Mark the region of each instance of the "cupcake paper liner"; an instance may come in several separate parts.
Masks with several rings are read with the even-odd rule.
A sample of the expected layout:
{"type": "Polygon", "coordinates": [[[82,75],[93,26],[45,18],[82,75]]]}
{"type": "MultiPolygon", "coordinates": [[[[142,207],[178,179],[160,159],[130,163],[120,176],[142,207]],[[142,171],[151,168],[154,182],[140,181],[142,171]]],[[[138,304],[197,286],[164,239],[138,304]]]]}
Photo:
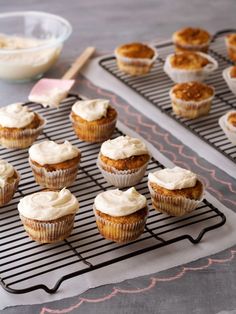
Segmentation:
{"type": "Polygon", "coordinates": [[[74,219],[75,215],[70,215],[64,216],[63,219],[59,218],[61,219],[50,221],[38,221],[33,219],[27,218],[22,215],[20,215],[21,220],[23,224],[25,230],[32,240],[42,243],[52,243],[61,241],[68,237],[71,233],[73,229],[74,219]]]}
{"type": "Polygon", "coordinates": [[[79,123],[79,122],[74,120],[70,114],[70,119],[72,123],[74,131],[78,138],[82,140],[82,141],[91,142],[102,142],[108,140],[112,135],[114,131],[116,126],[117,118],[116,118],[112,121],[105,124],[98,125],[91,125],[83,123],[79,123]]]}
{"type": "Polygon", "coordinates": [[[18,187],[19,181],[20,181],[20,177],[19,173],[15,170],[17,177],[12,183],[8,183],[8,182],[1,188],[0,186],[0,206],[2,206],[10,202],[14,195],[18,187]]]}
{"type": "Polygon", "coordinates": [[[187,82],[192,81],[203,81],[214,71],[218,68],[218,63],[215,59],[208,55],[200,52],[197,53],[208,59],[211,63],[212,64],[207,64],[204,68],[196,70],[189,70],[173,68],[171,65],[170,60],[173,55],[173,54],[168,55],[165,61],[164,67],[164,71],[174,82],[179,83],[187,82]]]}
{"type": "Polygon", "coordinates": [[[40,118],[40,124],[38,128],[32,129],[18,130],[17,133],[15,131],[14,133],[9,130],[0,130],[0,145],[7,148],[15,149],[15,148],[19,149],[23,149],[31,146],[32,144],[43,131],[46,122],[45,118],[44,120],[38,113],[38,117],[40,118]]]}
{"type": "Polygon", "coordinates": [[[45,187],[51,189],[59,189],[70,186],[76,179],[79,165],[66,169],[62,169],[53,171],[48,171],[44,168],[43,167],[39,167],[32,163],[30,159],[29,158],[29,163],[33,172],[36,181],[40,186],[45,187]]]}
{"type": "Polygon", "coordinates": [[[177,52],[188,51],[193,51],[207,53],[209,48],[210,43],[212,39],[211,37],[209,40],[209,41],[203,44],[199,45],[191,45],[189,44],[181,45],[174,40],[173,39],[174,46],[175,44],[175,49],[177,52]]]}
{"type": "Polygon", "coordinates": [[[119,188],[134,186],[141,181],[145,174],[146,169],[149,161],[144,165],[141,167],[137,169],[127,170],[117,170],[116,168],[108,166],[102,162],[102,160],[98,156],[97,165],[107,182],[116,187],[119,188]]]}
{"type": "Polygon", "coordinates": [[[158,56],[158,54],[154,46],[146,45],[154,51],[154,55],[151,59],[147,58],[132,58],[121,56],[118,52],[116,48],[115,52],[115,57],[116,57],[119,69],[131,75],[142,75],[148,73],[158,56]]]}
{"type": "Polygon", "coordinates": [[[133,223],[132,224],[126,223],[128,224],[122,223],[114,223],[99,216],[96,212],[95,207],[94,208],[94,212],[98,229],[101,235],[105,238],[112,241],[120,243],[126,243],[132,241],[136,239],[143,233],[146,222],[147,216],[139,222],[133,223]]]}
{"type": "Polygon", "coordinates": [[[228,120],[228,116],[233,112],[236,112],[234,111],[229,111],[229,112],[222,116],[219,120],[219,124],[223,131],[227,137],[232,143],[232,144],[236,145],[236,127],[234,127],[226,120],[228,120]]]}
{"type": "Polygon", "coordinates": [[[236,78],[231,78],[230,73],[230,71],[232,67],[227,67],[229,68],[224,69],[222,73],[223,77],[232,93],[236,95],[236,78]]]}
{"type": "Polygon", "coordinates": [[[201,200],[194,200],[183,197],[172,197],[163,195],[158,193],[152,189],[150,182],[148,182],[148,186],[151,196],[153,206],[156,210],[169,215],[174,216],[182,216],[191,212],[198,207],[199,203],[202,201],[204,192],[203,193],[200,199],[201,200]]]}
{"type": "Polygon", "coordinates": [[[169,95],[171,99],[173,111],[178,115],[184,117],[193,119],[204,115],[208,114],[211,108],[213,97],[214,99],[214,94],[210,97],[204,100],[198,101],[187,101],[176,98],[174,94],[172,93],[173,87],[170,91],[169,95]]]}

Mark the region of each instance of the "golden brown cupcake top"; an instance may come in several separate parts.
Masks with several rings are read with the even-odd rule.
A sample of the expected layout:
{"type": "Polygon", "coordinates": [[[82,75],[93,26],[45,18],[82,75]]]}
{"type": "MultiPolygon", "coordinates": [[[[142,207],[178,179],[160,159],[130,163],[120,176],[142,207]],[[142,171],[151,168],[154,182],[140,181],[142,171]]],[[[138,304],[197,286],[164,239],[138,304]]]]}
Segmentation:
{"type": "Polygon", "coordinates": [[[200,28],[196,28],[188,27],[186,28],[184,28],[174,33],[173,37],[174,41],[178,43],[178,44],[189,45],[200,45],[208,43],[211,37],[209,33],[205,30],[200,28]]]}
{"type": "Polygon", "coordinates": [[[202,83],[193,81],[195,82],[190,82],[180,83],[175,85],[172,90],[172,95],[173,93],[176,98],[186,101],[191,101],[191,100],[195,101],[199,101],[204,100],[214,95],[214,90],[212,87],[202,83]]]}
{"type": "Polygon", "coordinates": [[[116,160],[110,158],[101,154],[100,153],[100,158],[103,163],[106,166],[119,170],[123,171],[124,170],[128,170],[137,169],[143,166],[149,161],[150,157],[150,155],[148,154],[144,154],[137,156],[132,156],[128,158],[116,160]]]}
{"type": "Polygon", "coordinates": [[[85,125],[101,125],[112,122],[113,121],[117,118],[117,112],[113,107],[109,106],[107,110],[106,116],[105,117],[101,117],[100,119],[92,121],[88,121],[77,115],[72,111],[71,113],[71,117],[72,121],[80,123],[82,123],[85,125]]]}
{"type": "Polygon", "coordinates": [[[232,126],[236,127],[236,111],[234,112],[232,112],[228,117],[228,121],[232,126]]]}
{"type": "Polygon", "coordinates": [[[232,78],[236,78],[236,66],[232,66],[230,70],[230,77],[232,78]]]}
{"type": "Polygon", "coordinates": [[[201,197],[203,192],[203,186],[201,182],[202,181],[197,180],[196,184],[194,187],[186,188],[175,190],[169,190],[162,187],[155,183],[151,182],[150,183],[151,186],[153,190],[157,193],[165,196],[174,197],[184,197],[190,199],[196,200],[200,200],[201,197]]]}
{"type": "Polygon", "coordinates": [[[229,44],[235,46],[236,44],[236,33],[232,33],[232,34],[227,35],[226,39],[227,38],[228,45],[229,44]]]}
{"type": "Polygon", "coordinates": [[[133,43],[131,43],[123,45],[117,48],[117,50],[116,50],[119,55],[130,58],[134,58],[151,59],[153,58],[155,53],[153,49],[146,45],[141,43],[135,42],[133,43]]]}
{"type": "Polygon", "coordinates": [[[190,69],[188,70],[197,69],[201,69],[211,62],[206,58],[198,53],[194,52],[186,51],[185,52],[177,53],[172,55],[170,59],[171,66],[175,68],[182,69],[190,69]]]}

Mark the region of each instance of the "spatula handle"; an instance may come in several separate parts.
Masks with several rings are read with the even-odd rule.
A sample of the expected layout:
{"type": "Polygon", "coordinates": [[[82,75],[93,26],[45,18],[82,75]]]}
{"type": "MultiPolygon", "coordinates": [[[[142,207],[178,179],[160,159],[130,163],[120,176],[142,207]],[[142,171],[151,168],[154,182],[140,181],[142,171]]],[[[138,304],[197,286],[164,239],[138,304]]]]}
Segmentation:
{"type": "Polygon", "coordinates": [[[62,79],[72,79],[74,78],[76,74],[78,74],[81,69],[85,64],[88,60],[93,54],[95,52],[95,48],[93,47],[87,47],[84,51],[76,60],[63,76],[62,79]]]}

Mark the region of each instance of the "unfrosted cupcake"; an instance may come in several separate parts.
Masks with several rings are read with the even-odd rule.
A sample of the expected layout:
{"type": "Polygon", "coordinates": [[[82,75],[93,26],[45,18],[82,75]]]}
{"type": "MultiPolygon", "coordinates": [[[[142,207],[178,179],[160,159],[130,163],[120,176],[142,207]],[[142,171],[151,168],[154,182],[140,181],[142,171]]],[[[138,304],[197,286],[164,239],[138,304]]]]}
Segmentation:
{"type": "Polygon", "coordinates": [[[11,164],[4,160],[0,159],[0,206],[2,206],[8,203],[13,197],[17,189],[20,179],[20,177],[18,173],[11,164]]]}
{"type": "Polygon", "coordinates": [[[214,95],[214,88],[205,84],[198,82],[187,82],[185,83],[176,84],[170,91],[170,96],[172,104],[173,111],[178,115],[182,117],[192,119],[205,115],[209,113],[214,95]]]}
{"type": "Polygon", "coordinates": [[[63,143],[58,143],[51,141],[46,140],[42,142],[32,145],[29,150],[29,162],[33,172],[36,182],[40,185],[47,188],[54,189],[58,189],[69,186],[75,181],[81,156],[80,150],[67,141],[63,143]]]}
{"type": "Polygon", "coordinates": [[[228,112],[219,119],[219,124],[224,132],[228,138],[232,143],[232,144],[236,145],[236,110],[232,110],[228,112]]]}
{"type": "Polygon", "coordinates": [[[108,140],[102,144],[98,158],[97,164],[103,175],[106,180],[111,184],[115,186],[120,188],[129,186],[133,186],[140,182],[144,175],[150,158],[150,154],[144,142],[139,139],[126,136],[121,136],[112,140],[108,140]]]}
{"type": "Polygon", "coordinates": [[[75,132],[79,139],[89,142],[101,142],[109,139],[114,131],[116,125],[117,117],[117,113],[115,109],[110,105],[109,100],[103,99],[94,99],[92,100],[88,100],[78,101],[73,105],[72,110],[70,117],[75,132]]]}
{"type": "Polygon", "coordinates": [[[234,62],[236,62],[236,33],[234,33],[227,35],[225,38],[226,46],[228,55],[230,59],[234,62]]]}
{"type": "Polygon", "coordinates": [[[236,95],[236,66],[233,66],[229,67],[223,70],[223,74],[222,72],[223,77],[225,80],[229,88],[232,92],[232,93],[236,95]]]}
{"type": "Polygon", "coordinates": [[[179,30],[174,33],[172,37],[173,42],[175,46],[176,51],[198,51],[207,52],[209,47],[210,42],[212,38],[212,37],[206,30],[199,28],[187,27],[179,30]]]}
{"type": "Polygon", "coordinates": [[[145,74],[149,72],[155,61],[157,57],[157,52],[155,48],[146,44],[135,42],[134,43],[130,43],[119,46],[115,51],[115,54],[117,61],[118,68],[122,71],[128,74],[136,76],[145,74]]]}
{"type": "Polygon", "coordinates": [[[28,195],[21,199],[18,205],[19,214],[25,230],[32,240],[42,243],[52,243],[61,241],[68,237],[71,233],[73,228],[74,220],[75,215],[79,208],[79,203],[75,196],[67,189],[64,189],[60,191],[43,191],[28,195]]]}
{"type": "Polygon", "coordinates": [[[0,144],[5,147],[10,148],[18,148],[22,149],[30,146],[42,132],[46,122],[38,113],[32,111],[26,106],[24,106],[20,103],[15,103],[4,107],[0,108],[0,144]]]}
{"type": "Polygon", "coordinates": [[[202,199],[204,191],[203,185],[197,177],[197,175],[190,171],[179,167],[175,167],[171,169],[165,168],[167,169],[158,170],[153,173],[149,173],[148,178],[148,185],[152,200],[153,207],[160,212],[168,214],[174,216],[181,216],[190,212],[194,210],[202,199]]]}
{"type": "Polygon", "coordinates": [[[175,82],[178,83],[192,81],[202,81],[206,79],[210,74],[218,68],[218,62],[210,56],[204,53],[198,52],[194,52],[186,51],[184,52],[180,52],[175,54],[171,54],[167,56],[164,66],[164,70],[169,77],[175,82]]]}
{"type": "Polygon", "coordinates": [[[96,196],[94,203],[94,212],[96,219],[97,226],[101,235],[107,239],[120,243],[130,242],[136,239],[143,233],[146,221],[148,214],[147,202],[145,197],[139,193],[132,187],[126,191],[114,190],[109,190],[101,193],[96,196]]]}

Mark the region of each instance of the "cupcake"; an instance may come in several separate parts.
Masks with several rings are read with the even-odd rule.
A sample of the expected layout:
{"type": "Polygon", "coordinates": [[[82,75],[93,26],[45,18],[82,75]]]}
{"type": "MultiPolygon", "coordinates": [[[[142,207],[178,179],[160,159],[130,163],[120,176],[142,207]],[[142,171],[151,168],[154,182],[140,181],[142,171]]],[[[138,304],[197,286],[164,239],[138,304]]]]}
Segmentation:
{"type": "Polygon", "coordinates": [[[120,243],[124,243],[132,241],[136,239],[143,233],[146,221],[148,214],[147,201],[145,197],[139,193],[132,187],[126,191],[114,190],[109,190],[101,193],[96,196],[94,203],[94,212],[98,229],[102,236],[107,239],[120,243]]]}
{"type": "Polygon", "coordinates": [[[115,56],[117,60],[117,64],[119,69],[124,72],[131,75],[136,76],[145,74],[149,72],[155,61],[157,57],[157,52],[155,48],[151,46],[145,44],[139,43],[134,42],[120,46],[115,50],[115,56]]]}
{"type": "Polygon", "coordinates": [[[165,168],[167,169],[158,170],[153,173],[149,173],[148,178],[148,185],[151,196],[153,207],[160,212],[168,214],[172,216],[181,216],[186,214],[192,211],[196,208],[203,197],[204,189],[203,185],[197,177],[197,175],[190,171],[179,167],[175,167],[171,169],[165,168]]]}
{"type": "Polygon", "coordinates": [[[97,164],[99,168],[107,182],[115,186],[120,188],[124,187],[133,186],[140,182],[144,175],[150,158],[150,154],[145,144],[140,139],[134,138],[127,136],[121,136],[112,140],[108,140],[102,144],[98,158],[97,164]]]}
{"type": "Polygon", "coordinates": [[[223,131],[226,135],[228,139],[232,142],[232,144],[236,145],[236,110],[231,110],[220,118],[219,120],[219,124],[223,131]]]}
{"type": "Polygon", "coordinates": [[[227,35],[225,38],[226,46],[228,55],[231,60],[231,61],[236,62],[236,33],[234,33],[227,35]]]}
{"type": "Polygon", "coordinates": [[[4,160],[0,159],[0,206],[2,206],[8,203],[13,197],[17,189],[20,179],[20,177],[18,173],[11,164],[4,160]]]}
{"type": "Polygon", "coordinates": [[[229,88],[232,92],[232,93],[236,95],[236,66],[232,66],[230,67],[229,67],[222,71],[224,72],[222,74],[229,88]]]}
{"type": "Polygon", "coordinates": [[[37,143],[31,146],[29,150],[29,163],[32,169],[36,182],[40,185],[47,188],[52,189],[60,189],[71,185],[75,181],[81,156],[80,150],[66,141],[60,144],[53,141],[45,141],[37,143]]]}
{"type": "Polygon", "coordinates": [[[68,237],[71,233],[73,228],[74,220],[75,215],[79,208],[79,204],[75,196],[68,190],[64,188],[60,191],[43,191],[28,195],[21,199],[18,205],[19,214],[25,230],[32,240],[42,243],[52,243],[61,241],[68,237]]]}
{"type": "Polygon", "coordinates": [[[29,147],[36,139],[42,132],[46,122],[38,113],[32,111],[26,106],[24,106],[20,103],[15,103],[4,107],[0,108],[0,145],[7,148],[17,148],[21,149],[29,147]]]}
{"type": "Polygon", "coordinates": [[[172,40],[175,46],[176,51],[196,51],[207,52],[209,47],[210,42],[212,38],[212,37],[206,30],[199,28],[186,27],[179,30],[174,33],[172,37],[172,40]]]}
{"type": "Polygon", "coordinates": [[[202,81],[206,79],[210,74],[218,68],[218,62],[210,56],[204,53],[198,52],[192,52],[186,51],[184,52],[180,52],[175,54],[171,54],[167,56],[164,66],[164,70],[169,77],[175,82],[178,83],[192,81],[202,81]]]}
{"type": "Polygon", "coordinates": [[[89,100],[77,101],[72,107],[72,111],[70,117],[74,130],[79,139],[83,141],[92,142],[102,142],[110,138],[115,129],[117,118],[117,113],[115,109],[109,104],[109,100],[103,99],[95,99],[89,100]]]}
{"type": "Polygon", "coordinates": [[[180,116],[185,118],[192,119],[205,115],[209,113],[214,95],[214,88],[205,84],[198,82],[188,82],[184,83],[176,84],[170,91],[170,96],[172,104],[172,108],[176,115],[180,116]]]}

